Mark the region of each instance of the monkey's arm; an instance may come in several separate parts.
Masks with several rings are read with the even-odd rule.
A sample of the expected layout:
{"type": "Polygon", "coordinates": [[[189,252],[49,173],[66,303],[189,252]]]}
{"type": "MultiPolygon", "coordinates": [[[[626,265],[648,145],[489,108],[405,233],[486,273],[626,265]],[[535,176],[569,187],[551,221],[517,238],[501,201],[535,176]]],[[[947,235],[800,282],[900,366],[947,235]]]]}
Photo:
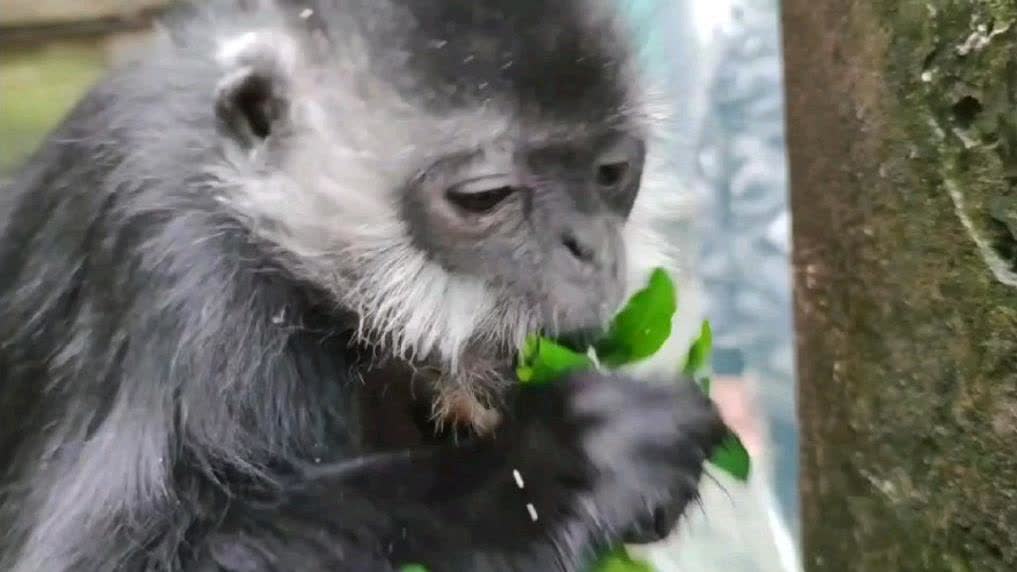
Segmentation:
{"type": "Polygon", "coordinates": [[[665,388],[583,373],[554,386],[523,391],[508,418],[493,437],[462,445],[360,459],[314,470],[275,505],[237,509],[210,544],[210,557],[225,570],[314,570],[331,566],[352,570],[384,570],[403,563],[423,563],[431,572],[485,570],[577,570],[601,547],[620,540],[650,517],[659,536],[667,533],[695,493],[705,457],[720,438],[723,427],[710,403],[693,388],[665,388]]]}

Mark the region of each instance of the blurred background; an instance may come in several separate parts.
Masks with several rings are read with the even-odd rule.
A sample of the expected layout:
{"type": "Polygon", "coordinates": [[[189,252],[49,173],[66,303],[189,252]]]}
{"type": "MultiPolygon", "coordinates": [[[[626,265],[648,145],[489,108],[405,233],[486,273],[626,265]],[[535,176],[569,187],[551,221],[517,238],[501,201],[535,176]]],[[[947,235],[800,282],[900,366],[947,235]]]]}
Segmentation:
{"type": "MultiPolygon", "coordinates": [[[[737,483],[718,473],[704,480],[703,501],[671,540],[638,550],[661,572],[713,571],[738,572],[796,572],[800,569],[797,476],[798,464],[789,254],[789,226],[778,1],[774,0],[617,0],[638,24],[644,39],[646,61],[677,110],[668,154],[678,176],[675,193],[683,193],[682,210],[676,214],[670,232],[679,249],[680,313],[691,332],[704,316],[710,319],[715,333],[714,396],[754,456],[754,472],[748,484],[737,483]]],[[[170,0],[0,0],[0,181],[11,174],[74,102],[105,70],[138,55],[155,19],[170,0]]]]}

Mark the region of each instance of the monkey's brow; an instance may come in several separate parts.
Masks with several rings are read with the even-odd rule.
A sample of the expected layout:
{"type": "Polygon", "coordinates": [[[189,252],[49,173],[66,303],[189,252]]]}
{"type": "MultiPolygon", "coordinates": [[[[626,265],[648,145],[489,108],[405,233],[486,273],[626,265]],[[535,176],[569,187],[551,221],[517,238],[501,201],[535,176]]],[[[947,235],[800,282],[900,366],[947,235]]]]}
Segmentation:
{"type": "Polygon", "coordinates": [[[472,171],[478,167],[503,161],[508,162],[513,154],[514,149],[518,148],[522,143],[509,143],[493,141],[475,147],[453,152],[447,155],[433,164],[431,168],[448,173],[459,173],[472,171]]]}
{"type": "Polygon", "coordinates": [[[419,182],[424,180],[451,179],[459,177],[484,163],[484,149],[474,148],[450,153],[423,167],[412,180],[419,182]]]}
{"type": "Polygon", "coordinates": [[[435,163],[434,167],[449,171],[454,171],[465,170],[483,161],[485,157],[484,149],[482,148],[467,149],[451,153],[435,163]]]}
{"type": "Polygon", "coordinates": [[[558,149],[574,149],[577,145],[600,149],[608,147],[634,135],[630,125],[597,124],[599,125],[588,125],[583,129],[562,127],[551,129],[524,139],[500,139],[482,143],[472,147],[452,151],[426,166],[420,171],[417,178],[432,177],[441,177],[452,178],[464,176],[468,174],[480,176],[497,174],[493,172],[475,172],[478,168],[491,166],[509,168],[514,154],[518,151],[543,149],[547,151],[558,149]]]}

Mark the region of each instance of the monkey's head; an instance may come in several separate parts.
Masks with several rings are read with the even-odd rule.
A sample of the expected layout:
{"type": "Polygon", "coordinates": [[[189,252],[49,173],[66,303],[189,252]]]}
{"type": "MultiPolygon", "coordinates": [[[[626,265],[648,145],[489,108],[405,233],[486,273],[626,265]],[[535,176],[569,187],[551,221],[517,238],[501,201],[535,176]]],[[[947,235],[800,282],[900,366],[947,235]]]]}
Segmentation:
{"type": "Polygon", "coordinates": [[[641,187],[651,123],[630,46],[617,15],[597,0],[519,0],[460,2],[444,0],[288,1],[252,17],[256,30],[233,34],[226,25],[219,33],[218,61],[223,71],[215,105],[221,121],[226,161],[220,172],[224,197],[299,273],[321,285],[361,317],[363,336],[403,357],[436,357],[453,367],[467,350],[508,356],[526,334],[538,330],[560,333],[601,328],[617,309],[627,291],[631,253],[642,247],[632,243],[631,215],[641,187]]]}

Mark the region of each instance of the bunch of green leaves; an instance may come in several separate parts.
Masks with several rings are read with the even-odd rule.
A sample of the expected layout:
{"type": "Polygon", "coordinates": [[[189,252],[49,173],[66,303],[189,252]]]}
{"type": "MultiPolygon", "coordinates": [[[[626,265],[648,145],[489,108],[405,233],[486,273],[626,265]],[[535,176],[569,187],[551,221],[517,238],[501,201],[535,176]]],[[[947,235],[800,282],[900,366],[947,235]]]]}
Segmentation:
{"type": "MultiPolygon", "coordinates": [[[[656,354],[670,337],[673,319],[677,309],[677,293],[672,280],[662,268],[652,271],[648,285],[633,296],[613,320],[606,334],[587,348],[574,348],[558,341],[537,335],[529,337],[520,352],[516,373],[521,384],[550,384],[570,372],[593,368],[614,369],[641,361],[656,354]]],[[[707,396],[710,391],[710,360],[712,348],[712,332],[708,322],[704,322],[680,369],[683,374],[694,379],[707,396]]],[[[749,477],[751,463],[750,458],[739,437],[730,430],[722,443],[714,452],[709,462],[716,468],[743,482],[749,477]]],[[[632,558],[622,545],[599,557],[591,572],[653,572],[650,564],[632,558]]],[[[422,566],[410,565],[403,568],[402,572],[427,572],[422,566]]]]}
{"type": "MultiPolygon", "coordinates": [[[[677,292],[671,279],[663,269],[655,269],[647,286],[636,293],[614,319],[605,336],[583,351],[541,336],[530,336],[520,353],[516,374],[522,384],[550,383],[573,371],[592,368],[614,369],[646,359],[657,353],[670,337],[673,319],[677,309],[677,292]]],[[[699,335],[690,348],[681,369],[682,373],[696,380],[700,388],[708,395],[710,391],[710,360],[712,348],[712,332],[708,322],[704,322],[699,335]]],[[[727,435],[710,459],[710,464],[740,481],[746,481],[749,475],[751,463],[748,453],[736,434],[729,430],[727,435]]],[[[622,546],[605,555],[595,564],[594,572],[652,572],[649,564],[631,558],[622,546]]]]}
{"type": "MultiPolygon", "coordinates": [[[[637,362],[654,355],[670,337],[673,318],[677,308],[677,294],[673,282],[664,270],[656,269],[651,275],[648,286],[636,293],[614,319],[606,335],[582,352],[553,340],[535,335],[529,337],[521,352],[516,372],[521,383],[528,384],[550,383],[573,371],[597,367],[613,369],[637,362]]],[[[709,322],[704,322],[699,335],[690,348],[680,371],[696,380],[700,388],[708,395],[710,391],[709,366],[712,348],[712,333],[709,322]]],[[[737,435],[731,431],[710,460],[711,465],[741,481],[747,480],[750,468],[749,456],[737,435]]]]}

